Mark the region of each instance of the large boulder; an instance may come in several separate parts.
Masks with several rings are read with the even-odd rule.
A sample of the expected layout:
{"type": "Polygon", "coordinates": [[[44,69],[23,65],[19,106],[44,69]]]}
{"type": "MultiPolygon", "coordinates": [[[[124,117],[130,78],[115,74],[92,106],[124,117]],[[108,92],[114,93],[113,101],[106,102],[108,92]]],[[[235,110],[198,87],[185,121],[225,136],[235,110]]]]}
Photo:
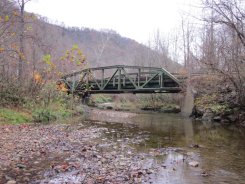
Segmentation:
{"type": "Polygon", "coordinates": [[[174,105],[170,106],[163,107],[158,111],[165,113],[177,113],[181,112],[181,110],[180,106],[174,105]]]}
{"type": "Polygon", "coordinates": [[[202,117],[204,112],[205,111],[199,108],[195,105],[192,110],[192,112],[190,116],[193,117],[202,117]]]}
{"type": "Polygon", "coordinates": [[[209,109],[205,109],[205,110],[202,117],[202,121],[206,121],[209,122],[213,121],[214,116],[215,116],[211,109],[207,108],[209,109]]]}

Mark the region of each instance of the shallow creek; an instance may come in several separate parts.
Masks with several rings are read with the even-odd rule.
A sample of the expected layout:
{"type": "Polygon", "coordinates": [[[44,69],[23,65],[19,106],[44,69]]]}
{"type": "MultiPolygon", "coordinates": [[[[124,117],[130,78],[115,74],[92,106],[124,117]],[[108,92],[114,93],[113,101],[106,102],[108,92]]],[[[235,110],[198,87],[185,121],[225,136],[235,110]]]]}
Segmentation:
{"type": "Polygon", "coordinates": [[[102,122],[99,126],[107,128],[111,130],[106,136],[105,140],[112,139],[120,144],[122,139],[137,138],[139,131],[142,136],[146,135],[143,142],[132,142],[131,146],[140,153],[150,153],[150,156],[144,165],[154,165],[161,167],[158,172],[151,176],[151,180],[145,183],[159,183],[180,184],[218,183],[223,184],[228,183],[245,184],[245,132],[240,130],[233,126],[222,126],[218,124],[197,122],[190,119],[179,114],[137,113],[120,112],[105,110],[91,109],[86,119],[94,122],[98,125],[102,122]],[[189,165],[190,161],[198,162],[198,166],[194,167],[189,165]]]}
{"type": "Polygon", "coordinates": [[[233,126],[223,126],[216,124],[196,122],[179,114],[162,114],[150,112],[146,113],[136,113],[94,109],[88,109],[84,120],[79,117],[69,119],[64,125],[59,122],[47,124],[0,125],[0,183],[15,184],[13,183],[30,184],[91,184],[95,183],[116,184],[148,183],[159,184],[233,184],[245,184],[245,132],[233,126]]]}

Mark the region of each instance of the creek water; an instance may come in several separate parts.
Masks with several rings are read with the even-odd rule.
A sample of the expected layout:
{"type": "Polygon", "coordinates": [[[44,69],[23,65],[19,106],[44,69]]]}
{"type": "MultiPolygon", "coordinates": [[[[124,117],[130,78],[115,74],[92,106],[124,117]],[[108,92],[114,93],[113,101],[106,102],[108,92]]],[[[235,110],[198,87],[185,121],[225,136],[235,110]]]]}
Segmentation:
{"type": "Polygon", "coordinates": [[[131,133],[139,131],[147,132],[149,136],[143,143],[132,145],[138,152],[146,152],[152,149],[163,149],[168,150],[163,156],[157,157],[149,162],[149,164],[156,164],[164,166],[152,179],[151,183],[186,184],[206,184],[216,183],[225,184],[229,183],[240,184],[245,184],[245,131],[244,131],[233,126],[222,126],[218,124],[198,122],[179,114],[139,113],[120,112],[105,110],[91,109],[86,119],[89,120],[104,122],[113,123],[113,128],[119,131],[122,126],[129,126],[133,124],[135,127],[131,133]],[[187,164],[189,161],[196,161],[199,163],[198,167],[193,167],[187,164]],[[184,150],[183,152],[170,151],[175,149],[184,150]],[[191,157],[191,160],[186,159],[191,157]]]}

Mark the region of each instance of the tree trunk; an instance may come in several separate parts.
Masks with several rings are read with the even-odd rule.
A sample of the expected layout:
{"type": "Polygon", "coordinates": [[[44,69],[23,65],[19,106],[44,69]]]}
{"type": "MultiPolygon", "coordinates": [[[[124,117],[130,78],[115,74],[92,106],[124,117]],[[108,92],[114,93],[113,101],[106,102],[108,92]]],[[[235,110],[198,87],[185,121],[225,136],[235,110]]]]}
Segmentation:
{"type": "Polygon", "coordinates": [[[18,67],[18,78],[21,79],[22,79],[23,75],[23,64],[25,56],[24,53],[24,25],[25,27],[24,12],[25,4],[24,0],[22,0],[20,6],[20,33],[19,38],[20,48],[18,67]]]}

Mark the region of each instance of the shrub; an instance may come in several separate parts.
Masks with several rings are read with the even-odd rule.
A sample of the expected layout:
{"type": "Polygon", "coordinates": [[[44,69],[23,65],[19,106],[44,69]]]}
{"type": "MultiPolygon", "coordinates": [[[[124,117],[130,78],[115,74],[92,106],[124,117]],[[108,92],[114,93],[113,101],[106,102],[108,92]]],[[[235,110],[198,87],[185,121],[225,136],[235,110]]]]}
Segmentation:
{"type": "Polygon", "coordinates": [[[212,104],[210,107],[211,110],[216,113],[222,113],[231,111],[231,110],[227,105],[219,104],[212,104]]]}
{"type": "Polygon", "coordinates": [[[111,102],[114,100],[110,97],[112,96],[106,95],[96,94],[98,95],[93,95],[91,99],[94,103],[100,104],[101,103],[111,102]]]}
{"type": "Polygon", "coordinates": [[[33,120],[36,122],[46,122],[53,121],[57,119],[56,115],[49,109],[39,109],[35,110],[32,114],[33,120]]]}
{"type": "Polygon", "coordinates": [[[13,106],[17,106],[23,104],[25,100],[24,101],[23,91],[21,87],[14,81],[7,81],[5,82],[0,82],[0,106],[9,106],[9,105],[13,106]]]}

